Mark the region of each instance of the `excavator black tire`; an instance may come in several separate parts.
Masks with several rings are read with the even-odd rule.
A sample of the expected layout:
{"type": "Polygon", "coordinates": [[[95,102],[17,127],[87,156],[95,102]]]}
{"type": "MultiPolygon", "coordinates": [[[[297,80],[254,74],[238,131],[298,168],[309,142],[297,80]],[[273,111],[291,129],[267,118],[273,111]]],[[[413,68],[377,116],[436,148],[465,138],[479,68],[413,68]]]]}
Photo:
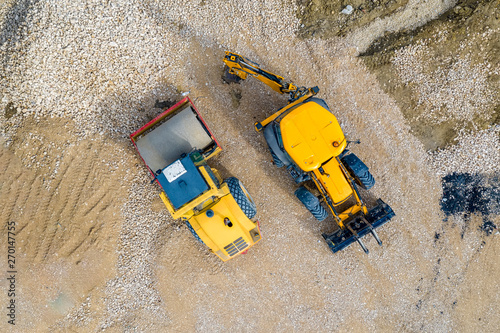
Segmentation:
{"type": "Polygon", "coordinates": [[[323,221],[328,215],[328,213],[322,205],[320,204],[319,199],[303,186],[301,186],[295,191],[295,195],[311,213],[318,221],[323,221]]]}
{"type": "Polygon", "coordinates": [[[369,168],[353,153],[344,156],[340,159],[344,165],[357,184],[363,189],[368,190],[372,188],[375,184],[375,180],[369,171],[369,168]]]}
{"type": "Polygon", "coordinates": [[[227,66],[224,67],[224,72],[222,76],[223,81],[228,84],[233,83],[239,83],[242,79],[238,76],[235,74],[231,74],[229,71],[229,67],[227,66]]]}
{"type": "Polygon", "coordinates": [[[375,180],[374,178],[368,170],[366,170],[363,174],[356,177],[356,183],[362,187],[363,189],[367,190],[371,189],[374,185],[375,184],[375,180]]]}
{"type": "Polygon", "coordinates": [[[274,162],[275,166],[279,168],[284,166],[285,165],[271,149],[270,148],[270,153],[271,153],[273,160],[273,164],[274,162]]]}

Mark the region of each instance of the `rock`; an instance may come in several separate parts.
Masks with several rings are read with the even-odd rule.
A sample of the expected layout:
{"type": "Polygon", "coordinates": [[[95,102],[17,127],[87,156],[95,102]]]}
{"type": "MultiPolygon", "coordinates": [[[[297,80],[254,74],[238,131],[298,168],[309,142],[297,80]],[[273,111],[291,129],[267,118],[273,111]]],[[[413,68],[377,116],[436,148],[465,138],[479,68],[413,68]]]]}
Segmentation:
{"type": "Polygon", "coordinates": [[[340,12],[347,15],[353,14],[351,13],[355,10],[354,9],[351,5],[348,5],[340,12]]]}

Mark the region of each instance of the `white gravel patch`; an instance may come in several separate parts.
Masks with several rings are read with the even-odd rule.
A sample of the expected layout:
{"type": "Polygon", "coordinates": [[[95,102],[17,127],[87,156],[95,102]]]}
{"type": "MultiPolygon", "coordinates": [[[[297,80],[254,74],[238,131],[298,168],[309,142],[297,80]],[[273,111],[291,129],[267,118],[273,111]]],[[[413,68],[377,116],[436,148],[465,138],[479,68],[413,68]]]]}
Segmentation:
{"type": "Polygon", "coordinates": [[[459,173],[482,174],[480,173],[488,174],[500,172],[500,125],[475,133],[468,133],[464,131],[460,132],[456,140],[456,144],[448,148],[429,153],[429,161],[436,170],[439,175],[443,176],[447,174],[455,172],[459,173]]]}
{"type": "Polygon", "coordinates": [[[403,29],[413,29],[418,27],[437,17],[444,12],[456,4],[457,0],[444,0],[440,1],[424,0],[409,0],[405,7],[391,15],[381,19],[376,19],[370,24],[354,32],[348,39],[350,43],[356,47],[358,53],[364,52],[376,38],[383,36],[385,32],[392,32],[399,31],[403,29]]]}
{"type": "Polygon", "coordinates": [[[146,171],[142,169],[134,178],[129,193],[129,199],[121,210],[125,219],[122,229],[118,247],[117,277],[107,283],[105,292],[106,296],[106,319],[101,323],[101,328],[105,329],[118,324],[124,327],[126,331],[132,330],[138,326],[145,330],[155,328],[155,323],[160,322],[164,324],[169,322],[169,316],[164,310],[160,295],[155,287],[157,278],[154,273],[155,266],[154,262],[160,248],[160,239],[165,232],[165,227],[172,222],[167,210],[157,212],[151,211],[151,203],[157,194],[154,186],[149,183],[146,171]],[[138,324],[134,314],[146,312],[151,321],[149,325],[138,324]]]}
{"type": "Polygon", "coordinates": [[[176,88],[189,89],[189,79],[186,74],[186,68],[194,67],[198,70],[203,70],[199,65],[191,62],[190,58],[196,51],[189,46],[194,38],[204,47],[221,47],[231,44],[232,48],[243,48],[253,44],[268,45],[293,36],[297,22],[293,14],[294,8],[279,1],[261,1],[219,2],[202,5],[198,2],[172,1],[131,1],[105,2],[92,0],[85,2],[62,3],[58,1],[39,1],[20,9],[26,18],[17,20],[19,27],[16,40],[6,40],[1,46],[5,78],[2,86],[3,106],[12,101],[22,116],[47,117],[62,117],[74,119],[85,135],[97,132],[125,135],[131,132],[144,117],[140,110],[150,110],[157,99],[162,100],[172,95],[176,88]]]}
{"type": "Polygon", "coordinates": [[[493,66],[486,62],[474,64],[470,57],[454,59],[442,59],[443,66],[429,71],[427,58],[436,57],[424,41],[397,50],[391,61],[395,67],[403,84],[411,86],[416,94],[417,105],[423,107],[425,112],[419,115],[416,120],[425,120],[436,125],[448,120],[465,121],[470,122],[479,116],[489,117],[489,114],[484,114],[484,109],[492,104],[496,98],[496,92],[492,91],[487,83],[488,75],[499,74],[498,66],[493,66]]]}

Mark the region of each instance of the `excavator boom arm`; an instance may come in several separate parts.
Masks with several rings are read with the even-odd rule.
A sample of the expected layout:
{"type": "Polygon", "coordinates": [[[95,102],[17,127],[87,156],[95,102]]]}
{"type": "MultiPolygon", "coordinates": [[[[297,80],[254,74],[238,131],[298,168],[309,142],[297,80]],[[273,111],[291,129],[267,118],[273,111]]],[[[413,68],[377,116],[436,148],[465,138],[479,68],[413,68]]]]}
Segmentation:
{"type": "Polygon", "coordinates": [[[292,98],[299,89],[294,83],[286,82],[284,78],[280,76],[267,71],[260,68],[260,65],[238,54],[226,51],[223,61],[229,69],[229,73],[236,75],[242,79],[246,79],[248,75],[251,75],[269,86],[275,91],[282,94],[289,93],[292,98]]]}

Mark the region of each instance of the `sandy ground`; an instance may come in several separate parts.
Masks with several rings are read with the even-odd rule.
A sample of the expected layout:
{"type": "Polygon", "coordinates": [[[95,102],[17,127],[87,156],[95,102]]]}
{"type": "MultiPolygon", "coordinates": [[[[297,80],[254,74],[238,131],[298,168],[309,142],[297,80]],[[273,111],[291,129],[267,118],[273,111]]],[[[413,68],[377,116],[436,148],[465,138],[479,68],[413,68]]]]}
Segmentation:
{"type": "MultiPolygon", "coordinates": [[[[480,229],[486,218],[500,225],[499,215],[459,214],[447,216],[441,211],[442,171],[412,131],[396,101],[381,88],[378,80],[355,55],[383,33],[384,23],[377,19],[372,28],[356,28],[343,39],[302,39],[295,36],[300,26],[294,3],[278,1],[227,2],[133,1],[71,3],[51,1],[3,1],[0,12],[3,25],[0,46],[2,59],[0,175],[0,203],[2,230],[0,273],[8,276],[7,222],[15,222],[16,326],[7,323],[8,281],[1,278],[2,332],[210,332],[231,331],[364,332],[368,331],[429,332],[495,332],[500,327],[499,250],[498,231],[488,235],[480,229]],[[240,53],[301,85],[321,87],[319,97],[325,99],[338,118],[348,138],[362,140],[352,150],[368,164],[378,183],[367,195],[382,198],[396,211],[396,217],[378,231],[384,246],[367,237],[368,256],[356,245],[332,255],[320,234],[333,228],[331,219],[318,223],[292,195],[296,186],[285,172],[273,166],[263,138],[253,130],[253,124],[287,103],[285,99],[254,79],[238,85],[224,85],[221,80],[223,50],[240,53]],[[176,100],[187,90],[224,149],[211,163],[226,177],[235,176],[242,180],[256,202],[264,239],[246,254],[224,263],[195,240],[182,223],[171,219],[158,196],[158,192],[127,136],[161,111],[155,101],[176,100]]],[[[406,15],[420,11],[413,0],[406,7],[383,20],[389,29],[403,29],[406,15]]],[[[405,23],[411,26],[437,16],[445,5],[422,2],[419,16],[405,23]]]]}

